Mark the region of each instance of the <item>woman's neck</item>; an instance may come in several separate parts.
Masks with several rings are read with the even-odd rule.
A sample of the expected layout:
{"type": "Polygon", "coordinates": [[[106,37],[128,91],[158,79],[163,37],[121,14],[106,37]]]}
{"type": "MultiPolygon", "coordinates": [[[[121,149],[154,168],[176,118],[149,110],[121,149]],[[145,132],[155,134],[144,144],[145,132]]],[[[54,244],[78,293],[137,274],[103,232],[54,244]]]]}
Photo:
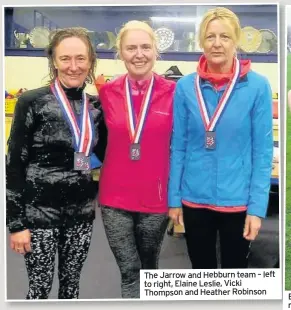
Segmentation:
{"type": "Polygon", "coordinates": [[[215,65],[217,64],[209,63],[208,61],[207,67],[207,71],[211,73],[218,74],[231,73],[232,71],[233,64],[233,60],[231,61],[226,62],[228,63],[220,64],[215,65]]]}
{"type": "Polygon", "coordinates": [[[153,76],[151,75],[153,74],[151,70],[150,72],[144,75],[135,75],[128,72],[128,76],[130,80],[135,81],[143,81],[148,80],[153,76]]]}
{"type": "Polygon", "coordinates": [[[68,99],[77,100],[78,100],[82,99],[83,95],[83,91],[85,87],[85,84],[84,84],[79,87],[69,87],[59,79],[60,85],[64,91],[68,99]]]}
{"type": "Polygon", "coordinates": [[[58,79],[60,83],[63,87],[64,88],[66,89],[79,90],[84,88],[84,84],[86,83],[83,83],[79,86],[71,87],[73,86],[68,86],[62,79],[58,78],[58,79]]]}

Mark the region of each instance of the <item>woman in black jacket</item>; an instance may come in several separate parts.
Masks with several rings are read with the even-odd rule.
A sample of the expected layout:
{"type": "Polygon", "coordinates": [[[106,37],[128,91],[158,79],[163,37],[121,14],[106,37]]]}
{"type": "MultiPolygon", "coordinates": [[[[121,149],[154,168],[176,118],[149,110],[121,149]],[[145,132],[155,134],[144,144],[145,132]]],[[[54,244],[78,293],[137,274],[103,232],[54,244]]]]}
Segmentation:
{"type": "Polygon", "coordinates": [[[69,299],[78,298],[80,273],[87,256],[90,244],[95,213],[94,201],[98,191],[98,183],[93,180],[91,171],[100,165],[104,152],[104,140],[100,135],[100,126],[104,128],[100,104],[96,98],[85,93],[84,89],[87,83],[93,82],[96,59],[94,49],[86,32],[79,28],[69,28],[60,30],[54,34],[48,48],[49,69],[51,78],[50,85],[25,92],[19,99],[16,106],[8,147],[6,174],[7,198],[7,223],[10,233],[10,245],[13,250],[24,255],[29,281],[29,288],[26,299],[47,299],[52,286],[56,250],[58,253],[59,299],[69,299]]]}

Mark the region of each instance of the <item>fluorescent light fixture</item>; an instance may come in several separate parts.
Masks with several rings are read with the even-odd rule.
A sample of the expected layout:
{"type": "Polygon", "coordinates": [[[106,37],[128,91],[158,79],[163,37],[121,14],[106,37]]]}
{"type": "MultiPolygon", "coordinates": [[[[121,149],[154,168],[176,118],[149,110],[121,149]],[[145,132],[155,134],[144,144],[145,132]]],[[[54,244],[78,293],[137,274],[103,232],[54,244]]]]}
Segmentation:
{"type": "Polygon", "coordinates": [[[153,16],[149,18],[153,21],[160,22],[180,22],[191,23],[195,23],[196,21],[196,17],[167,17],[157,16],[153,16]]]}

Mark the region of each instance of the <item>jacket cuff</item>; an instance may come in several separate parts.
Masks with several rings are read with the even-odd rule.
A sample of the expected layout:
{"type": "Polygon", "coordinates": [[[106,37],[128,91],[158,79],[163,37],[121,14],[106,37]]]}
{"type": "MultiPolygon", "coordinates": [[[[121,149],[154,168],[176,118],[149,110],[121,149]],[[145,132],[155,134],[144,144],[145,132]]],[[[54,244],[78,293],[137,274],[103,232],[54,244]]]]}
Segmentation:
{"type": "Polygon", "coordinates": [[[169,208],[181,208],[182,206],[181,198],[169,198],[169,204],[168,202],[169,208]]]}
{"type": "Polygon", "coordinates": [[[263,208],[259,208],[258,206],[253,205],[249,205],[247,208],[247,215],[249,215],[256,216],[261,218],[265,218],[267,213],[267,209],[263,208]]]}
{"type": "Polygon", "coordinates": [[[26,223],[25,223],[26,221],[18,219],[19,220],[15,220],[8,223],[8,226],[7,224],[10,233],[14,233],[22,231],[28,229],[26,223]]]}

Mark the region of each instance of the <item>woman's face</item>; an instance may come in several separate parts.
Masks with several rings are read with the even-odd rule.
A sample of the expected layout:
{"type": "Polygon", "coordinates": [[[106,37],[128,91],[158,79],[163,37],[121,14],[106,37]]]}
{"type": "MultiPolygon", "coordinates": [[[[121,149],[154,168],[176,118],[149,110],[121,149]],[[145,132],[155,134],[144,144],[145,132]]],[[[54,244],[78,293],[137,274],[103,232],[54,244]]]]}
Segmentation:
{"type": "Polygon", "coordinates": [[[83,85],[89,73],[91,65],[89,58],[88,48],[84,42],[79,38],[75,37],[71,37],[63,40],[59,43],[55,49],[54,65],[57,70],[57,74],[59,79],[64,86],[68,88],[75,88],[79,87],[83,85]]]}
{"type": "Polygon", "coordinates": [[[150,76],[156,59],[156,51],[152,40],[150,36],[146,31],[142,30],[128,30],[122,39],[121,45],[120,56],[124,63],[127,69],[130,76],[137,79],[144,79],[150,76]]]}
{"type": "Polygon", "coordinates": [[[204,44],[204,53],[208,63],[215,66],[223,66],[228,64],[232,65],[234,56],[236,51],[236,47],[234,42],[231,37],[231,33],[230,26],[220,20],[216,19],[210,22],[206,30],[204,44]]]}

